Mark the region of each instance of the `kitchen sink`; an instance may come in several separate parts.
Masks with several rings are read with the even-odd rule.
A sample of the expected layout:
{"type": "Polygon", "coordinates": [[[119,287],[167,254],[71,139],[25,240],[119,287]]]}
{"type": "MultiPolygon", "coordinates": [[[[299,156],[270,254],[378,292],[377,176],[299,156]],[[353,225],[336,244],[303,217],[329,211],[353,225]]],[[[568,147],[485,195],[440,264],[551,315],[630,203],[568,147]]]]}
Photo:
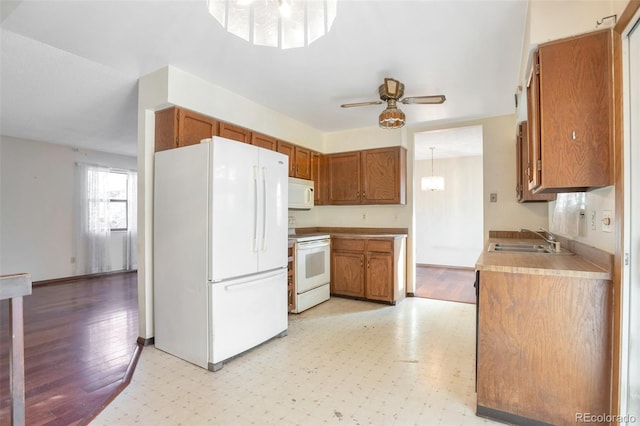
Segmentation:
{"type": "Polygon", "coordinates": [[[493,252],[516,253],[540,253],[545,254],[568,255],[572,255],[573,253],[565,249],[561,249],[558,253],[551,247],[540,244],[518,243],[505,243],[501,242],[499,243],[491,243],[488,248],[488,251],[493,252]]]}

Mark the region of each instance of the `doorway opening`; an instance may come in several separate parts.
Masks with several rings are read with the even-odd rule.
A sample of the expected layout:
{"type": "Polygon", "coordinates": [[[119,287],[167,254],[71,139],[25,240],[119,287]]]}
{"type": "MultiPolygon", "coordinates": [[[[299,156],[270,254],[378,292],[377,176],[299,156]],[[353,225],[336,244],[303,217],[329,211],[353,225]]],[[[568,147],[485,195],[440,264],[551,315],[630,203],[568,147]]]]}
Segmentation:
{"type": "Polygon", "coordinates": [[[483,246],[483,151],[482,126],[478,125],[415,133],[414,194],[415,216],[415,253],[416,271],[415,296],[470,303],[475,303],[474,276],[474,265],[483,246]],[[423,185],[423,181],[437,181],[439,176],[445,181],[442,189],[423,185]]]}

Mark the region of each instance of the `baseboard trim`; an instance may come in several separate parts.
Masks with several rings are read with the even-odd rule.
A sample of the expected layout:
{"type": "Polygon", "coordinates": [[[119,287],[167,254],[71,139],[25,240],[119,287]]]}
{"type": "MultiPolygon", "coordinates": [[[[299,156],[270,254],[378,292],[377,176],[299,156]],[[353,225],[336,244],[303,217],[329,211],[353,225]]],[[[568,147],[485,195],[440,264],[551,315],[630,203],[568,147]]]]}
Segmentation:
{"type": "Polygon", "coordinates": [[[68,277],[58,278],[45,280],[33,281],[31,286],[41,286],[54,285],[59,284],[63,282],[65,283],[77,281],[82,280],[98,278],[103,278],[107,276],[124,274],[137,273],[137,269],[135,270],[125,270],[106,272],[92,274],[80,275],[68,277]]]}
{"type": "Polygon", "coordinates": [[[552,426],[552,424],[506,412],[499,410],[477,405],[476,412],[476,416],[499,421],[504,423],[525,426],[552,426]]]}
{"type": "Polygon", "coordinates": [[[475,270],[475,268],[474,267],[454,266],[445,265],[429,264],[416,263],[416,267],[424,267],[445,268],[450,269],[471,270],[475,270]]]}
{"type": "Polygon", "coordinates": [[[139,337],[137,339],[137,344],[143,346],[149,346],[154,344],[154,337],[147,338],[139,337]]]}

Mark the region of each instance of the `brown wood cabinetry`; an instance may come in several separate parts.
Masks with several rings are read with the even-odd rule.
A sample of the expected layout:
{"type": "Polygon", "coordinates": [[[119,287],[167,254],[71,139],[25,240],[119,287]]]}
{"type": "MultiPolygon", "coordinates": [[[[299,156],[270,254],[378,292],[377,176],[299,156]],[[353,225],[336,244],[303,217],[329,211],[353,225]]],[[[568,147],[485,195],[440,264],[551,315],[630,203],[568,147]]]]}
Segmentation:
{"type": "Polygon", "coordinates": [[[251,130],[232,124],[224,122],[220,122],[219,131],[219,136],[233,140],[245,143],[251,143],[251,130]]]}
{"type": "Polygon", "coordinates": [[[311,150],[286,142],[278,140],[277,143],[277,151],[286,155],[289,157],[289,176],[309,180],[311,179],[311,150]]]}
{"type": "Polygon", "coordinates": [[[293,312],[296,308],[296,299],[295,276],[295,242],[288,242],[288,263],[287,280],[288,286],[287,290],[288,300],[287,304],[288,308],[288,312],[293,312]]]}
{"type": "Polygon", "coordinates": [[[529,139],[533,170],[529,177],[529,188],[536,192],[574,192],[612,185],[611,150],[614,132],[613,41],[612,30],[602,30],[561,40],[541,44],[533,55],[530,76],[527,86],[529,139]]]}
{"type": "Polygon", "coordinates": [[[332,237],[331,272],[331,291],[332,295],[345,296],[380,301],[394,304],[398,300],[404,297],[405,263],[405,238],[375,237],[370,238],[354,237],[332,237]]]}
{"type": "Polygon", "coordinates": [[[484,270],[479,272],[479,287],[477,337],[477,414],[512,423],[527,424],[527,420],[534,420],[543,424],[574,424],[578,413],[611,413],[610,400],[611,385],[612,295],[611,281],[568,276],[519,274],[484,270]]]}
{"type": "Polygon", "coordinates": [[[311,180],[311,174],[311,152],[309,149],[298,146],[295,146],[294,153],[294,157],[295,167],[293,171],[296,178],[311,180]]]}
{"type": "Polygon", "coordinates": [[[311,152],[311,178],[314,182],[314,205],[324,205],[326,196],[326,175],[325,156],[317,152],[311,152]]]}
{"type": "Polygon", "coordinates": [[[330,154],[326,156],[327,168],[327,204],[342,205],[367,204],[406,204],[406,149],[399,147],[389,147],[361,151],[330,154]]]}
{"type": "Polygon", "coordinates": [[[210,138],[218,134],[218,122],[213,118],[179,107],[172,107],[155,112],[155,152],[159,151],[176,148],[199,143],[203,139],[210,138]]]}
{"type": "Polygon", "coordinates": [[[251,144],[257,146],[274,151],[278,150],[277,149],[277,141],[275,138],[255,132],[251,132],[251,144]]]}
{"type": "Polygon", "coordinates": [[[556,200],[556,194],[538,193],[533,193],[529,188],[528,183],[529,177],[532,172],[532,165],[529,158],[527,126],[527,122],[525,121],[518,124],[518,131],[516,141],[516,173],[517,177],[516,192],[517,202],[534,202],[556,200]]]}
{"type": "Polygon", "coordinates": [[[289,171],[288,175],[293,178],[295,174],[295,145],[279,140],[277,142],[277,152],[287,155],[289,158],[289,171]]]}

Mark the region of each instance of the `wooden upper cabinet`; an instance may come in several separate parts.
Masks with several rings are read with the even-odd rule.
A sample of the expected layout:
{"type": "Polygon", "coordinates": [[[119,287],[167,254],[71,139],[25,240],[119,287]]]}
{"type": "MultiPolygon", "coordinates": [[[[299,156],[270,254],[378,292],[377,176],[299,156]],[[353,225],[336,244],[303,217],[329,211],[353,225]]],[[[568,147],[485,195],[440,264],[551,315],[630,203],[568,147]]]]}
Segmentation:
{"type": "Polygon", "coordinates": [[[535,166],[530,186],[537,192],[574,192],[612,185],[611,150],[614,132],[613,41],[612,29],[607,29],[547,43],[541,44],[532,60],[532,73],[528,86],[528,95],[532,96],[528,111],[531,130],[529,135],[535,166]]]}
{"type": "Polygon", "coordinates": [[[312,178],[311,167],[311,150],[299,146],[295,146],[294,152],[295,164],[294,177],[302,179],[306,179],[310,180],[312,178]]]}
{"type": "Polygon", "coordinates": [[[388,147],[361,151],[326,155],[327,183],[327,204],[358,204],[406,204],[406,149],[399,147],[388,147]]]}
{"type": "Polygon", "coordinates": [[[210,138],[218,133],[218,122],[213,118],[179,107],[172,107],[155,112],[155,152],[199,143],[203,139],[210,138]]]}
{"type": "Polygon", "coordinates": [[[289,171],[288,175],[293,177],[295,173],[295,146],[292,144],[277,139],[277,151],[288,156],[289,158],[289,171]]]}
{"type": "Polygon", "coordinates": [[[516,197],[518,202],[534,202],[556,200],[556,194],[552,193],[534,193],[529,189],[528,182],[532,171],[533,163],[529,160],[528,139],[528,129],[527,122],[525,121],[518,124],[518,131],[516,141],[516,176],[517,180],[516,187],[516,197]]]}
{"type": "Polygon", "coordinates": [[[251,130],[232,124],[224,122],[220,122],[219,129],[219,136],[233,140],[245,143],[251,143],[251,130]]]}
{"type": "Polygon", "coordinates": [[[277,141],[275,138],[255,132],[252,132],[251,137],[251,144],[257,146],[267,149],[275,151],[277,150],[277,141]]]}
{"type": "Polygon", "coordinates": [[[406,184],[406,149],[399,147],[389,147],[362,151],[362,193],[361,195],[363,204],[405,204],[406,184]]]}
{"type": "Polygon", "coordinates": [[[328,204],[339,205],[352,205],[361,203],[360,191],[361,169],[361,156],[360,152],[347,152],[343,153],[331,154],[326,156],[327,164],[327,200],[328,204]]]}
{"type": "Polygon", "coordinates": [[[325,205],[326,181],[326,175],[325,156],[317,152],[311,152],[311,178],[314,182],[314,205],[325,205]]]}

